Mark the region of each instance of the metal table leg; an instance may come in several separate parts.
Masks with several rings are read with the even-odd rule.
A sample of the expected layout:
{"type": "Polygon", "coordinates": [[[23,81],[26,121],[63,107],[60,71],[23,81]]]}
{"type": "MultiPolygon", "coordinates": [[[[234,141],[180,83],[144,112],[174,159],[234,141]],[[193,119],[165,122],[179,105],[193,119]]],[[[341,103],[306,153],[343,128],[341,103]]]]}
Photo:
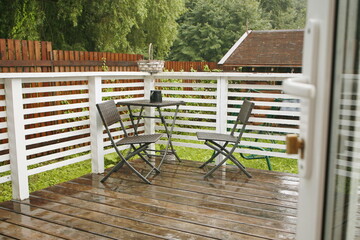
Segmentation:
{"type": "Polygon", "coordinates": [[[158,113],[159,111],[159,116],[164,126],[168,139],[164,155],[160,163],[158,168],[160,168],[162,164],[165,159],[170,147],[171,152],[172,152],[178,161],[181,162],[181,160],[177,154],[174,148],[171,140],[172,134],[174,127],[178,111],[179,107],[179,105],[176,105],[176,108],[174,116],[172,122],[170,130],[169,129],[167,126],[164,116],[162,114],[160,107],[157,107],[158,113]]]}

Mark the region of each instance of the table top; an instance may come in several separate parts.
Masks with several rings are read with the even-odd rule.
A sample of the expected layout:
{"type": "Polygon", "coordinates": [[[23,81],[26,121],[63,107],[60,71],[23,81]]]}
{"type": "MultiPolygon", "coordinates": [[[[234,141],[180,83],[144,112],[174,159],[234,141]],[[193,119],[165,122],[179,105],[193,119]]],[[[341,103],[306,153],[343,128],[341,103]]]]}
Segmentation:
{"type": "Polygon", "coordinates": [[[132,106],[136,106],[155,107],[161,107],[172,106],[181,105],[185,105],[185,102],[183,101],[169,101],[165,100],[161,102],[150,102],[150,100],[146,99],[141,99],[143,100],[125,101],[118,101],[117,104],[119,105],[132,106]]]}

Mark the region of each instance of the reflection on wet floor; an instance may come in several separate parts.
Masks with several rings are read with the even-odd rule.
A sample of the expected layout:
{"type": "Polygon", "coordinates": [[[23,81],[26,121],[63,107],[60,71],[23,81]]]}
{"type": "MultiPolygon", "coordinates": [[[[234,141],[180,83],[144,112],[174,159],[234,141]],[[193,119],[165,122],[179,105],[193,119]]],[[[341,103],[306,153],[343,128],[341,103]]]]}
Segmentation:
{"type": "MultiPolygon", "coordinates": [[[[295,239],[297,203],[298,179],[297,175],[259,170],[249,169],[254,178],[249,179],[236,168],[229,166],[219,169],[208,179],[202,178],[207,169],[199,169],[200,163],[191,161],[184,161],[180,164],[175,161],[168,161],[163,165],[161,173],[151,177],[152,185],[146,184],[125,167],[112,175],[104,184],[100,182],[102,175],[92,174],[36,192],[32,193],[30,199],[21,202],[13,201],[0,203],[0,237],[45,239],[67,238],[74,239],[115,239],[152,239],[156,238],[173,239],[295,239]]],[[[145,165],[135,163],[136,167],[141,170],[145,165]]]]}

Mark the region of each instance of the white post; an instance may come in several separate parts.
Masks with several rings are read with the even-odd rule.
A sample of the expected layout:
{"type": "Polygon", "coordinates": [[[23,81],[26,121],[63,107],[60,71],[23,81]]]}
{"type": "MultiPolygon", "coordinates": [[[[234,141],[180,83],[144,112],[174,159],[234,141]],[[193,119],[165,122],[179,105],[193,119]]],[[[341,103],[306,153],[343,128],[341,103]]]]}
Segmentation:
{"type": "Polygon", "coordinates": [[[89,77],[89,90],[90,124],[91,147],[92,167],[92,173],[104,173],[104,159],[103,138],[103,127],[101,119],[96,108],[96,104],[101,102],[102,100],[101,94],[102,90],[102,77],[89,77]]]}
{"type": "MultiPolygon", "coordinates": [[[[228,106],[227,108],[228,100],[228,79],[226,78],[221,77],[217,79],[217,111],[216,132],[226,134],[227,132],[227,112],[228,106]]],[[[223,157],[224,156],[220,155],[216,158],[216,164],[219,164],[223,158],[223,157]]]]}
{"type": "MultiPolygon", "coordinates": [[[[151,75],[144,78],[144,95],[145,99],[150,99],[150,91],[155,89],[155,78],[151,75]]],[[[145,134],[151,134],[155,133],[155,120],[151,118],[145,118],[145,134]]],[[[150,116],[154,116],[155,110],[154,108],[146,108],[145,111],[145,115],[150,116]]]]}
{"type": "Polygon", "coordinates": [[[12,185],[13,199],[22,200],[29,198],[28,176],[27,167],[26,149],[25,136],[24,113],[23,109],[22,88],[22,79],[5,79],[6,107],[7,120],[9,141],[9,149],[12,185]]]}

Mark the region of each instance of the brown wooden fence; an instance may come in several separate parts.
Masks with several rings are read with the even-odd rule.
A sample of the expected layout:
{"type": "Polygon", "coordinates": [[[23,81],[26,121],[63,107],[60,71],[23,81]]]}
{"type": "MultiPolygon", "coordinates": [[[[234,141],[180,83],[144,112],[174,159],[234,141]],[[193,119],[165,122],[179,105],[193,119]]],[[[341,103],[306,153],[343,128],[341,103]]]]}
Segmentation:
{"type": "MultiPolygon", "coordinates": [[[[107,52],[66,51],[62,50],[52,50],[52,42],[42,41],[14,40],[13,39],[0,39],[0,73],[11,72],[76,72],[99,71],[138,71],[136,61],[142,59],[144,55],[136,54],[113,53],[107,52]]],[[[211,69],[215,69],[219,68],[216,62],[181,62],[169,61],[165,63],[165,68],[171,71],[203,71],[206,64],[211,69]]]]}

